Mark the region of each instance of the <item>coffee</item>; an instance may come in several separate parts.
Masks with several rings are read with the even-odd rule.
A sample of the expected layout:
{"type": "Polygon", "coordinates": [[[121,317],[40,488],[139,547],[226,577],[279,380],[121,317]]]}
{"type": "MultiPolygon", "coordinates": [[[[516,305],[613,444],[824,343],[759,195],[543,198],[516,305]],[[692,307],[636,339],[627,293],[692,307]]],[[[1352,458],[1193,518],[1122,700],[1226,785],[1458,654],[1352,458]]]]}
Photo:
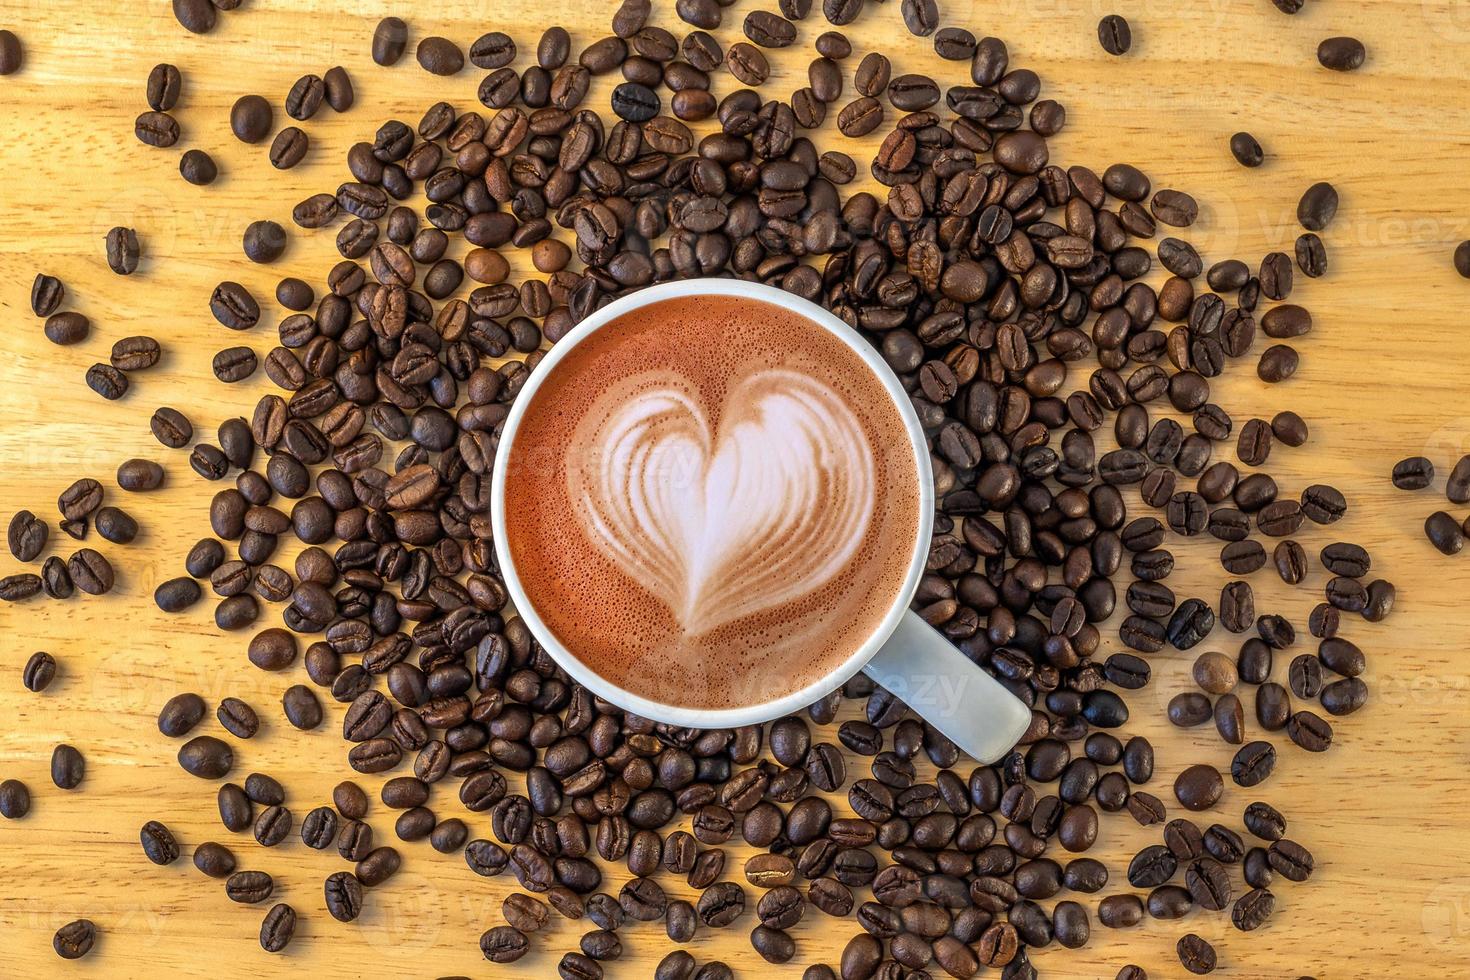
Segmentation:
{"type": "Polygon", "coordinates": [[[796,312],[760,300],[710,296],[672,299],[631,311],[601,328],[558,363],[527,406],[507,462],[506,542],[526,591],[547,627],[581,662],[624,690],[658,701],[696,708],[730,708],[762,703],[812,684],[836,669],[876,631],[904,585],[920,523],[920,481],[902,416],[874,371],[844,342],[796,312]]]}

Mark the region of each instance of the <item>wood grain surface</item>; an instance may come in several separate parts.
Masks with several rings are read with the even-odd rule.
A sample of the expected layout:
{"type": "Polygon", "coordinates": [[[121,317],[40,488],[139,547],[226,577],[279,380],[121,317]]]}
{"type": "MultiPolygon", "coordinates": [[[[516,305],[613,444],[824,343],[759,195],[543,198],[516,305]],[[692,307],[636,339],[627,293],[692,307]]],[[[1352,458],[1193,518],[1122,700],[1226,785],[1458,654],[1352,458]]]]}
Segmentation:
{"type": "MultiPolygon", "coordinates": [[[[511,975],[483,961],[475,943],[515,884],[510,876],[485,880],[424,844],[402,845],[403,872],[371,895],[357,924],[338,924],[325,913],[320,881],[342,862],[292,841],[270,852],[219,827],[212,785],[183,774],[154,720],[169,695],[194,689],[213,705],[232,694],[259,708],[266,731],[237,747],[236,779],[258,769],[281,778],[298,819],[348,773],[335,703],[320,730],[301,734],[285,724],[279,698],[304,673],[262,674],[244,659],[245,636],[218,633],[206,602],[172,619],[155,610],[150,596],[202,534],[213,489],[149,436],[147,418],[160,404],[183,408],[204,438],[270,388],[263,374],[231,388],[211,376],[213,352],[241,342],[269,351],[279,309],[243,337],[221,329],[206,310],[213,284],[235,278],[265,301],[287,270],[319,283],[335,258],[331,232],[294,233],[285,257],[270,268],[246,263],[238,243],[251,219],[288,220],[293,203],[343,180],[345,150],[390,116],[412,122],[436,99],[472,108],[479,70],[440,80],[407,59],[387,70],[369,60],[372,25],[391,12],[410,20],[411,40],[442,33],[465,45],[487,29],[515,34],[526,66],[540,30],[559,17],[582,43],[604,34],[613,3],[594,0],[407,3],[361,0],[248,0],[208,37],[185,34],[162,3],[0,0],[0,22],[24,41],[24,70],[0,81],[0,310],[0,517],[26,507],[54,522],[56,495],[78,475],[98,477],[144,527],[133,546],[100,545],[121,571],[113,596],[0,606],[0,776],[24,779],[35,796],[27,819],[0,823],[0,926],[4,977],[410,977],[511,975]],[[228,108],[240,94],[262,92],[277,106],[296,77],[341,63],[353,74],[357,107],[303,124],[313,142],[307,163],[283,175],[229,134],[228,108]],[[245,867],[268,870],[301,917],[295,943],[280,957],[261,952],[256,936],[264,909],[234,905],[185,858],[162,870],[144,861],[137,830],[150,817],[174,827],[188,855],[203,840],[226,840],[245,867]],[[179,147],[152,150],[131,135],[150,66],[173,61],[185,74],[179,147]],[[119,337],[156,335],[168,351],[119,404],[106,404],[83,385],[83,374],[119,337]],[[30,281],[41,269],[66,280],[68,305],[92,318],[92,338],[69,349],[49,345],[27,307],[30,281]],[[115,277],[103,262],[103,233],[118,224],[136,227],[147,255],[137,275],[115,277]],[[126,496],[112,483],[116,464],[131,455],[159,459],[169,472],[165,490],[126,496]],[[102,930],[92,957],[66,965],[50,949],[53,930],[80,915],[102,930]],[[90,767],[79,791],[53,788],[47,762],[57,742],[78,745],[90,767]],[[61,661],[60,679],[42,696],[24,692],[18,675],[30,652],[46,649],[61,661]],[[192,188],[177,176],[178,154],[191,146],[214,154],[222,175],[211,188],[192,188]]],[[[1201,200],[1202,220],[1186,234],[1209,261],[1292,249],[1296,198],[1315,179],[1335,182],[1343,209],[1326,233],[1330,275],[1300,284],[1295,297],[1316,314],[1297,377],[1271,390],[1243,363],[1213,388],[1238,421],[1291,407],[1312,426],[1308,448],[1276,448],[1269,465],[1290,494],[1317,480],[1339,485],[1353,504],[1344,523],[1299,534],[1311,555],[1331,539],[1359,540],[1400,591],[1396,613],[1384,624],[1351,623],[1345,632],[1368,652],[1372,704],[1339,724],[1331,752],[1311,757],[1283,739],[1279,774],[1255,792],[1229,786],[1214,818],[1238,829],[1243,806],[1259,796],[1275,801],[1318,863],[1309,884],[1278,883],[1278,913],[1267,928],[1246,936],[1215,914],[1094,935],[1083,951],[1043,950],[1034,960],[1048,978],[1110,978],[1128,961],[1164,977],[1183,975],[1172,946],[1188,930],[1217,944],[1224,977],[1470,976],[1470,818],[1463,775],[1470,760],[1469,564],[1433,553],[1419,528],[1443,498],[1393,492],[1386,476],[1396,458],[1424,452],[1444,471],[1470,444],[1465,313],[1470,287],[1450,266],[1453,244],[1470,235],[1465,153],[1470,141],[1470,6],[1458,0],[1313,0],[1294,18],[1265,1],[942,0],[945,22],[1008,40],[1013,64],[1034,68],[1069,113],[1066,131],[1052,142],[1052,161],[1102,167],[1125,160],[1201,200]],[[1314,61],[1318,40],[1339,33],[1364,38],[1369,61],[1358,74],[1332,75],[1314,61]],[[1129,17],[1136,43],[1124,59],[1102,53],[1095,22],[1108,11],[1129,17]],[[1251,129],[1267,148],[1266,166],[1247,172],[1229,158],[1227,137],[1251,129]]],[[[1188,655],[1158,655],[1154,685],[1133,698],[1129,731],[1153,738],[1160,763],[1151,789],[1171,804],[1173,775],[1197,759],[1227,766],[1232,753],[1207,730],[1170,730],[1162,712],[1169,697],[1190,687],[1188,655]]],[[[881,49],[902,69],[965,75],[904,32],[896,1],[870,7],[848,32],[859,55],[881,49]]],[[[724,959],[743,977],[773,971],[749,949],[750,913],[728,930],[703,930],[688,947],[699,960],[724,959]]],[[[811,912],[795,930],[800,954],[782,973],[835,958],[857,925],[811,912]]],[[[1104,819],[1098,852],[1115,870],[1108,894],[1124,891],[1126,857],[1158,836],[1118,814],[1104,819]]],[[[1304,589],[1286,590],[1268,570],[1253,575],[1260,611],[1279,610],[1302,627],[1325,576],[1316,568],[1304,589]]],[[[1174,588],[1213,599],[1222,581],[1211,542],[1186,542],[1174,588]]],[[[657,926],[628,927],[614,976],[647,976],[670,945],[657,926]]],[[[800,25],[800,45],[773,55],[775,93],[803,86],[811,42],[827,25],[816,14],[800,25]]],[[[559,921],[517,970],[547,976],[586,925],[559,921]]],[[[844,141],[830,122],[817,139],[864,159],[877,140],[844,141]]],[[[719,34],[728,44],[746,12],[766,4],[739,0],[719,34]]],[[[381,841],[392,838],[392,815],[376,802],[370,819],[381,841]]],[[[682,34],[670,3],[659,2],[655,21],[682,34]]],[[[444,817],[461,810],[442,788],[431,805],[444,817]]],[[[53,527],[49,555],[74,546],[53,527]]],[[[610,79],[599,80],[591,102],[605,106],[610,79]]],[[[473,834],[489,837],[488,819],[470,814],[473,834]]],[[[1218,632],[1206,646],[1235,651],[1231,637],[1218,632]]],[[[612,869],[604,887],[615,893],[627,873],[612,869]]]]}

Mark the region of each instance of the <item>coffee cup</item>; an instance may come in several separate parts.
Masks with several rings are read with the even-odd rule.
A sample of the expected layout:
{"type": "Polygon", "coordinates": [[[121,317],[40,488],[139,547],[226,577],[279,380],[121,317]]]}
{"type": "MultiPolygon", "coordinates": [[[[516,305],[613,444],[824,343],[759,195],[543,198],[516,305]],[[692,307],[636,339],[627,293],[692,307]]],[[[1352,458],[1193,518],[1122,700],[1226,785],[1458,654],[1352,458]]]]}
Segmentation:
{"type": "Polygon", "coordinates": [[[928,560],[936,500],[926,437],[902,383],[868,341],[828,310],[773,287],[731,279],[696,279],[650,286],[593,311],[548,351],[526,380],[503,426],[492,475],[491,516],[496,556],[511,602],[541,646],[572,679],[618,707],[669,726],[708,729],[759,724],[799,711],[862,671],[980,762],[994,761],[1012,748],[1030,723],[1029,709],[909,608],[928,560]]]}

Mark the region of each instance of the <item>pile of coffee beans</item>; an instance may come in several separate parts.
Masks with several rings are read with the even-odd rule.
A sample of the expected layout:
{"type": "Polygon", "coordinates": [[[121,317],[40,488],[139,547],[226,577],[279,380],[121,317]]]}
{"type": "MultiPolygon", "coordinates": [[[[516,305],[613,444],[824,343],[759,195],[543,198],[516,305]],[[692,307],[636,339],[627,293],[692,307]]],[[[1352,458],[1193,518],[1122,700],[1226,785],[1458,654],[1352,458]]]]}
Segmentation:
{"type": "MultiPolygon", "coordinates": [[[[902,23],[963,70],[953,80],[895,71],[887,53],[857,52],[840,28],[889,8],[850,0],[798,0],[746,14],[738,41],[720,40],[723,0],[677,0],[678,33],[655,22],[650,0],[621,0],[608,34],[581,47],[559,26],[534,39],[489,32],[468,45],[480,107],[435,103],[416,122],[388,119],[348,151],[345,182],[300,201],[291,214],[302,231],[334,228],[341,260],[323,275],[283,277],[274,297],[286,311],[263,369],[279,390],[202,442],[183,411],[159,407],[151,431],[212,483],[211,529],[154,597],[170,613],[214,593],[220,629],[247,630],[273,605],[281,620],[249,640],[249,660],[266,672],[303,666],[310,683],[288,688],[280,712],[298,729],[341,721],[347,767],[377,783],[399,839],[460,856],[476,876],[512,875],[519,885],[479,947],[496,964],[524,957],[553,913],[594,926],[558,964],[562,978],[596,980],[634,922],[661,922],[672,943],[755,916],[750,945],[773,964],[798,954],[789,929],[809,913],[856,921],[839,965],[808,968],[808,980],[866,980],[932,971],[1034,978],[1028,949],[1085,946],[1091,931],[1208,910],[1251,932],[1272,916],[1275,880],[1306,881],[1315,862],[1267,801],[1245,808],[1244,831],[1179,815],[1153,791],[1155,747],[1128,731],[1128,693],[1150,684],[1155,653],[1197,649],[1224,627],[1238,651],[1204,650],[1167,715],[1179,727],[1211,724],[1237,751],[1228,775],[1239,787],[1260,787],[1279,764],[1276,743],[1251,736],[1241,696],[1251,692],[1256,727],[1315,753],[1330,747],[1334,728],[1305,703],[1345,716],[1366,702],[1365,654],[1343,634],[1345,613],[1382,620],[1395,596],[1360,546],[1335,540],[1319,550],[1330,579],[1306,623],[1319,649],[1293,658],[1283,686],[1274,660],[1298,641],[1290,616],[1258,608],[1248,577],[1268,562],[1289,585],[1305,581],[1311,561],[1295,534],[1343,519],[1348,502],[1326,483],[1285,491],[1263,467],[1276,446],[1303,445],[1308,424],[1290,410],[1240,424],[1212,396],[1212,381],[1241,359],[1272,385],[1290,380],[1313,318],[1291,300],[1295,274],[1322,276],[1338,194],[1321,182],[1301,196],[1296,253],[1206,260],[1184,236],[1200,212],[1195,199],[1127,164],[1061,167],[1048,147],[1067,115],[1000,39],[942,25],[936,0],[902,0],[902,23]],[[652,282],[737,275],[816,301],[865,334],[904,383],[928,435],[939,505],[917,612],[1033,709],[1030,729],[1000,763],[977,766],[866,676],[772,725],[706,732],[654,724],[595,697],[562,673],[509,610],[490,541],[489,476],[510,405],[547,348],[603,304],[652,282]],[[1173,592],[1171,536],[1216,538],[1228,580],[1217,602],[1173,592]],[[1119,870],[1087,857],[1106,814],[1124,813],[1161,836],[1119,870]],[[766,89],[770,52],[813,38],[807,85],[786,98],[766,89]],[[492,840],[446,812],[451,794],[469,815],[487,814],[492,840]],[[588,102],[594,77],[622,75],[605,108],[588,102]],[[737,837],[760,852],[735,873],[723,847],[737,837]],[[1125,590],[1117,653],[1103,649],[1121,583],[1125,590]],[[696,902],[671,899],[659,882],[679,877],[701,892],[696,902]],[[619,862],[634,876],[615,893],[604,889],[604,868],[619,862]],[[288,534],[305,546],[287,568],[275,562],[288,534]],[[865,170],[872,190],[844,191],[865,170]],[[535,61],[513,69],[522,43],[535,61]]],[[[328,913],[348,923],[400,867],[398,849],[372,840],[366,791],[350,780],[298,820],[275,779],[255,772],[216,790],[221,824],[273,848],[293,835],[350,863],[322,883],[328,913]]],[[[214,782],[236,775],[231,742],[197,731],[210,706],[187,691],[162,705],[157,724],[188,773],[214,782]]],[[[111,589],[111,564],[89,548],[0,582],[0,599],[111,589]]],[[[63,531],[126,543],[138,526],[84,479],[59,500],[63,531]]],[[[217,842],[202,842],[192,860],[237,903],[267,903],[274,882],[217,842]]],[[[151,72],[135,134],[148,145],[174,146],[181,75],[166,63],[151,72]]],[[[293,121],[353,107],[352,82],[337,68],[297,80],[283,102],[293,121]]],[[[52,341],[74,344],[90,329],[54,277],[37,276],[31,303],[52,341]]],[[[1193,815],[1218,808],[1225,774],[1200,762],[1174,780],[1173,802],[1193,815]]],[[[149,338],[127,338],[92,385],[108,397],[160,355],[149,338]]],[[[262,305],[242,284],[220,282],[208,310],[224,330],[255,330],[262,305]]],[[[237,138],[263,144],[276,127],[271,101],[247,93],[230,113],[237,138]]],[[[464,71],[466,51],[452,38],[423,37],[416,61],[435,76],[464,71]]],[[[728,978],[731,968],[675,949],[657,967],[660,980],[728,978]]],[[[264,220],[242,235],[248,258],[273,263],[287,252],[287,230],[264,220]]],[[[40,555],[48,528],[26,510],[10,523],[9,547],[21,562],[40,555]]],[[[408,51],[408,25],[390,16],[371,37],[373,61],[389,67],[408,51]]],[[[227,736],[249,740],[262,725],[251,705],[226,697],[214,714],[227,736]]],[[[264,950],[288,948],[298,913],[276,903],[259,926],[264,950]]],[[[307,133],[289,125],[270,140],[270,165],[292,167],[309,151],[307,133]]],[[[234,345],[215,356],[215,375],[230,384],[257,370],[255,351],[234,345]]],[[[149,860],[171,865],[183,848],[156,820],[139,833],[149,860]]],[[[114,229],[106,259],[122,275],[136,268],[142,248],[128,229],[114,229]]],[[[1176,949],[1187,971],[1212,972],[1217,951],[1193,932],[1176,949]]],[[[225,2],[174,0],[184,27],[207,32],[225,2]]],[[[125,491],[159,487],[160,465],[131,459],[117,473],[125,491]]],[[[58,954],[84,956],[96,930],[84,919],[57,932],[58,954]]],[[[1332,38],[1318,53],[1327,68],[1357,68],[1363,46],[1332,38]]],[[[57,785],[81,783],[82,755],[61,745],[52,763],[57,785]]],[[[1105,51],[1128,52],[1129,24],[1112,14],[1097,26],[1105,51]]],[[[24,816],[30,794],[13,779],[0,784],[0,816],[24,816]]],[[[191,184],[215,180],[214,162],[194,149],[179,164],[191,184]]],[[[1244,132],[1229,141],[1242,166],[1260,165],[1261,146],[1244,132]]],[[[32,658],[25,684],[44,689],[56,663],[32,658]]]]}

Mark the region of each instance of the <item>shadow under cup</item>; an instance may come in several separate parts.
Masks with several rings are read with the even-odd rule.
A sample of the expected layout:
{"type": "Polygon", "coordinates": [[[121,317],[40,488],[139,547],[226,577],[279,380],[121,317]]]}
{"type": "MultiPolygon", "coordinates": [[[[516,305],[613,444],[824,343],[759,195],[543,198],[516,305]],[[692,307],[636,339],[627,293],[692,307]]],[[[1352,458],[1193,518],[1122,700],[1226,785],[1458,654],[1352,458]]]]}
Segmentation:
{"type": "Polygon", "coordinates": [[[496,462],[492,501],[496,549],[512,600],[538,640],[573,678],[621,707],[665,723],[708,727],[755,723],[803,708],[857,672],[899,622],[923,569],[932,518],[933,493],[923,436],[902,387],[869,344],[830,313],[775,289],[729,279],[652,286],[597,312],[554,347],[529,379],[507,420],[496,462]]]}

